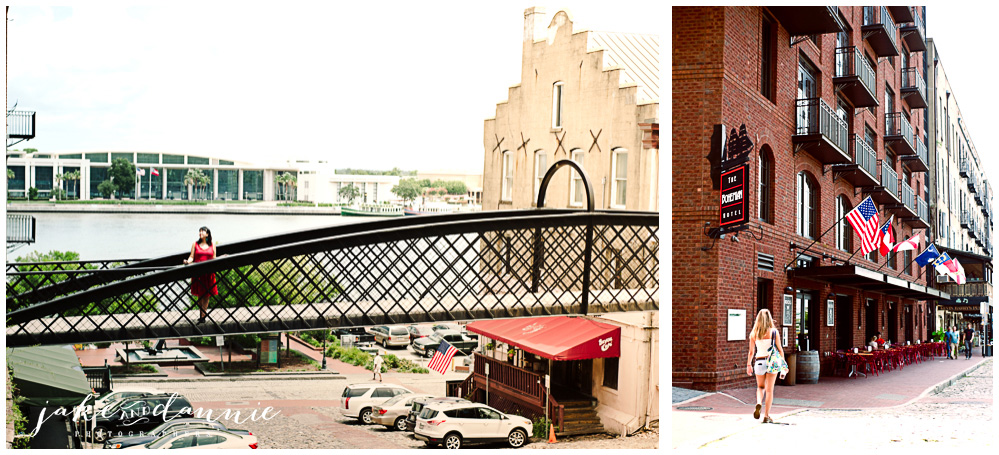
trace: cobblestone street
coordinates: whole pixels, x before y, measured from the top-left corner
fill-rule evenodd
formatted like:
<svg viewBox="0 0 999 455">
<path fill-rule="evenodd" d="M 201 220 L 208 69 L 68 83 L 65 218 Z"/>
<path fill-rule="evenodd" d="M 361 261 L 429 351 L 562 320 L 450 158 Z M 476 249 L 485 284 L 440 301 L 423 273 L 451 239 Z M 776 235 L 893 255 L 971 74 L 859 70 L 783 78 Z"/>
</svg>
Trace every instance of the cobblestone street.
<svg viewBox="0 0 999 455">
<path fill-rule="evenodd" d="M 231 412 L 240 411 L 240 424 L 224 418 L 219 420 L 230 427 L 251 431 L 259 439 L 260 449 L 404 449 L 425 448 L 424 443 L 414 438 L 411 433 L 394 431 L 380 425 L 365 425 L 339 414 L 339 397 L 347 384 L 370 381 L 368 374 L 346 374 L 347 379 L 325 378 L 302 380 L 282 379 L 243 381 L 132 382 L 128 385 L 146 386 L 187 396 L 194 406 L 212 410 L 213 416 L 222 415 L 227 409 Z M 607 434 L 560 438 L 556 444 L 548 444 L 546 439 L 536 438 L 525 447 L 535 449 L 585 449 L 658 448 L 659 430 L 657 425 L 630 437 L 618 437 Z M 404 385 L 413 391 L 444 395 L 444 382 L 439 375 L 386 374 L 384 381 Z M 279 412 L 275 418 L 251 420 L 247 419 L 251 412 L 259 414 L 268 406 Z M 481 448 L 509 448 L 504 443 L 471 446 Z"/>
<path fill-rule="evenodd" d="M 779 441 L 783 444 L 801 443 L 816 447 L 849 447 L 859 450 L 902 448 L 939 449 L 988 447 L 996 445 L 996 435 L 993 417 L 993 359 L 988 359 L 966 375 L 937 393 L 932 392 L 910 403 L 894 407 L 863 409 L 808 409 L 795 412 L 775 419 L 777 425 L 753 423 L 698 447 L 716 449 L 738 449 L 753 446 L 761 441 Z M 715 420 L 738 419 L 738 416 L 714 416 Z M 674 433 L 674 448 L 678 436 Z"/>
</svg>

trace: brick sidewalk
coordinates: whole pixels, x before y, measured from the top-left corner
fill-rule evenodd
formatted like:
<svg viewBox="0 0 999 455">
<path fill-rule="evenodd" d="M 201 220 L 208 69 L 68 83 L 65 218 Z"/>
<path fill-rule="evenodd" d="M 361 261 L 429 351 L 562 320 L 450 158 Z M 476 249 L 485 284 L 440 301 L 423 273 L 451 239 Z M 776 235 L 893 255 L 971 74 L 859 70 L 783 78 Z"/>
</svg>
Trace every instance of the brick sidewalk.
<svg viewBox="0 0 999 455">
<path fill-rule="evenodd" d="M 977 356 L 968 361 L 962 357 L 955 360 L 939 358 L 914 364 L 878 375 L 870 374 L 866 377 L 821 377 L 817 384 L 798 384 L 794 386 L 775 386 L 775 396 L 771 415 L 783 414 L 806 408 L 822 408 L 845 409 L 888 407 L 904 404 L 917 398 L 936 385 L 974 367 L 987 359 Z M 704 406 L 712 408 L 711 413 L 734 414 L 750 413 L 756 401 L 756 388 L 752 387 L 709 394 L 701 398 L 684 403 L 678 406 Z M 695 412 L 676 409 L 678 405 L 674 405 L 673 410 L 679 412 Z"/>
</svg>

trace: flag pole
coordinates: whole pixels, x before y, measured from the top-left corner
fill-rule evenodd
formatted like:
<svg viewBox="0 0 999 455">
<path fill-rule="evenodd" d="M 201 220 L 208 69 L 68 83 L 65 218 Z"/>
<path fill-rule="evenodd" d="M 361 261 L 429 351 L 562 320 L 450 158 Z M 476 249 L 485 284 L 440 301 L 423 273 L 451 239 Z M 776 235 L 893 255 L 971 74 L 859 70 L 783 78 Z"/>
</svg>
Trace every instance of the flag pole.
<svg viewBox="0 0 999 455">
<path fill-rule="evenodd" d="M 788 270 L 793 263 L 800 257 L 803 252 L 808 250 L 820 239 L 833 228 L 837 226 L 846 216 L 846 214 L 838 220 L 838 221 L 834 223 L 814 240 L 809 246 L 805 248 L 800 250 L 798 254 L 786 265 L 784 269 Z M 849 214 L 850 212 L 846 213 Z"/>
<path fill-rule="evenodd" d="M 902 268 L 902 272 L 901 270 L 897 276 L 896 274 L 896 277 L 900 277 L 902 273 L 904 273 L 905 268 L 912 264 L 915 260 L 915 255 L 906 266 Z"/>
<path fill-rule="evenodd" d="M 861 248 L 862 247 L 858 247 L 845 262 L 849 265 L 850 261 L 854 256 Z"/>
</svg>

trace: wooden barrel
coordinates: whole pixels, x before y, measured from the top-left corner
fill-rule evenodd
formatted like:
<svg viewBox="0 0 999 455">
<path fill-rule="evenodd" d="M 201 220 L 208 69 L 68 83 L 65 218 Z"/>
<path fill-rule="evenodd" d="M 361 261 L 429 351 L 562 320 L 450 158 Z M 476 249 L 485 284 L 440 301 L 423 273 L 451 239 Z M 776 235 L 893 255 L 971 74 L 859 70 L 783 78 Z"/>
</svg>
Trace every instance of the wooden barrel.
<svg viewBox="0 0 999 455">
<path fill-rule="evenodd" d="M 820 369 L 818 351 L 800 351 L 797 356 L 796 378 L 798 382 L 806 384 L 814 384 L 818 382 Z"/>
</svg>

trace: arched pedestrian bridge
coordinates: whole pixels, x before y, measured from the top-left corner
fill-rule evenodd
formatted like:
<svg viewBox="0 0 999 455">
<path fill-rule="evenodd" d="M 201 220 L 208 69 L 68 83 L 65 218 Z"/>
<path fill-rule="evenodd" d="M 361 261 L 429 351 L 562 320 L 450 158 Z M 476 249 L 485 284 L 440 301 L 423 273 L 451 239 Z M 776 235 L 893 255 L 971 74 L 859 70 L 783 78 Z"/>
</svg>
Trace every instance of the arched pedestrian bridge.
<svg viewBox="0 0 999 455">
<path fill-rule="evenodd" d="M 7 265 L 7 345 L 14 346 L 140 340 L 319 329 L 349 326 L 659 309 L 658 212 L 533 209 L 396 218 L 289 233 L 220 246 L 218 259 L 184 266 L 188 251 L 155 259 Z M 199 324 L 195 298 L 190 295 L 191 278 L 215 273 L 219 295 L 212 297 L 208 322 Z"/>
</svg>

